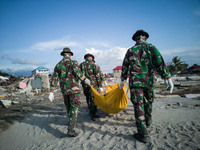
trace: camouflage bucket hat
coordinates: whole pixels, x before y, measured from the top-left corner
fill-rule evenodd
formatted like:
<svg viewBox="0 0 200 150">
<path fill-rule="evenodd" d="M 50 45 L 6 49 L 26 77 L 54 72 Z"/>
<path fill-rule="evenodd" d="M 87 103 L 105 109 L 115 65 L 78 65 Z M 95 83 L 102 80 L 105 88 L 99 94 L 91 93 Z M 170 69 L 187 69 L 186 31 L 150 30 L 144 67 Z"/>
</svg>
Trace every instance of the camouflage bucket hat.
<svg viewBox="0 0 200 150">
<path fill-rule="evenodd" d="M 94 56 L 93 55 L 88 53 L 88 55 L 87 53 L 84 57 L 85 61 L 87 58 L 88 57 L 92 57 L 94 61 Z"/>
<path fill-rule="evenodd" d="M 135 34 L 132 36 L 132 40 L 136 41 L 135 40 L 135 38 L 140 36 L 141 35 L 146 36 L 148 39 L 149 35 L 146 31 L 142 30 L 137 30 Z"/>
<path fill-rule="evenodd" d="M 62 52 L 60 54 L 62 57 L 64 53 L 71 53 L 72 57 L 73 56 L 73 52 L 71 52 L 70 48 L 66 47 L 67 48 L 64 48 Z"/>
</svg>

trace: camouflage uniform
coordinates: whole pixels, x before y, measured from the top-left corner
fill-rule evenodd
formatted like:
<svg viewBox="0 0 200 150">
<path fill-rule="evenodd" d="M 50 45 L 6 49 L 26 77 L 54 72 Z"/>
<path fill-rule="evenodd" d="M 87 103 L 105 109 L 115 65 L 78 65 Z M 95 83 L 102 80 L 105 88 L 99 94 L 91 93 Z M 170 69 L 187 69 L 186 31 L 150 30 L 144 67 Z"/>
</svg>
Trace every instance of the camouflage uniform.
<svg viewBox="0 0 200 150">
<path fill-rule="evenodd" d="M 152 121 L 152 115 L 151 117 L 152 109 L 152 104 L 154 100 L 154 82 L 153 84 L 154 78 L 154 71 L 156 71 L 160 74 L 163 79 L 170 77 L 170 74 L 168 70 L 160 53 L 155 46 L 144 41 L 145 42 L 138 41 L 133 47 L 129 48 L 127 52 L 123 61 L 121 80 L 126 80 L 129 73 L 129 83 L 131 95 L 131 102 L 133 103 L 134 107 L 136 122 L 137 129 L 139 134 L 143 135 L 147 133 L 147 127 L 149 127 Z"/>
<path fill-rule="evenodd" d="M 91 84 L 95 89 L 99 91 L 99 88 L 102 87 L 100 72 L 100 71 L 94 63 L 90 59 L 86 59 L 86 61 L 82 62 L 80 65 L 80 67 L 82 71 L 86 77 L 86 78 L 90 80 Z M 88 106 L 89 109 L 91 114 L 95 115 L 96 111 L 97 111 L 97 107 L 94 103 L 94 97 L 92 93 L 92 91 L 89 85 L 88 85 L 83 82 L 81 82 L 83 87 L 84 93 L 84 94 L 86 97 L 86 99 Z"/>
<path fill-rule="evenodd" d="M 99 66 L 96 64 L 95 63 L 97 69 L 98 69 L 99 74 L 100 72 L 100 78 L 101 82 L 105 82 L 105 79 L 102 72 L 100 68 L 100 66 Z"/>
<path fill-rule="evenodd" d="M 81 80 L 82 82 L 85 78 L 78 65 L 77 61 L 71 59 L 70 57 L 64 56 L 62 60 L 56 65 L 54 69 L 54 73 L 52 79 L 51 88 L 56 87 L 59 79 L 59 81 L 61 90 L 64 98 L 64 102 L 67 110 L 67 114 L 69 118 L 68 130 L 74 130 L 74 129 L 77 119 L 78 108 L 80 107 L 79 95 L 80 91 L 79 85 L 78 81 Z"/>
</svg>

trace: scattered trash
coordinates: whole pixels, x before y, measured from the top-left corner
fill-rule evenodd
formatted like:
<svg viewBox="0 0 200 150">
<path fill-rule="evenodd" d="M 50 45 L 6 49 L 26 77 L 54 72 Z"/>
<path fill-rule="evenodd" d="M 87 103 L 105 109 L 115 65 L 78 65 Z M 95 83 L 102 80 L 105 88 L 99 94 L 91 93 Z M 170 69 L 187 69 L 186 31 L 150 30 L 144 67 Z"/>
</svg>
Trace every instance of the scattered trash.
<svg viewBox="0 0 200 150">
<path fill-rule="evenodd" d="M 184 96 L 187 98 L 195 98 L 200 97 L 200 94 L 185 94 Z"/>
<path fill-rule="evenodd" d="M 1 82 L 5 82 L 6 81 L 10 79 L 7 77 L 0 76 L 0 80 Z"/>
<path fill-rule="evenodd" d="M 24 81 L 19 82 L 19 88 L 22 89 L 23 89 L 27 87 L 27 82 L 30 80 L 27 78 L 23 80 Z"/>
<path fill-rule="evenodd" d="M 0 100 L 0 105 L 4 108 L 8 108 L 11 104 L 12 106 L 12 101 L 8 100 Z"/>
</svg>

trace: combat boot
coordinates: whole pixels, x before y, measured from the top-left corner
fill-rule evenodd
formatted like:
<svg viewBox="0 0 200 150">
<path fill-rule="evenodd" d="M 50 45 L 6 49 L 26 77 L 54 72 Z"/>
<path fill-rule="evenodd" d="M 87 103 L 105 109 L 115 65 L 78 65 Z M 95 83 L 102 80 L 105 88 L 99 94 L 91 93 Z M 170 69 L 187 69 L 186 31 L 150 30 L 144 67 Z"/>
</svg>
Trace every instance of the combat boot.
<svg viewBox="0 0 200 150">
<path fill-rule="evenodd" d="M 143 143 L 147 143 L 149 139 L 149 138 L 148 134 L 143 135 L 138 133 L 136 133 L 132 136 L 134 136 L 134 138 Z"/>
<path fill-rule="evenodd" d="M 98 121 L 99 116 L 93 113 L 90 113 L 91 119 L 94 121 Z"/>
<path fill-rule="evenodd" d="M 75 137 L 78 136 L 79 133 L 74 130 L 68 130 L 67 136 L 71 137 Z"/>
</svg>

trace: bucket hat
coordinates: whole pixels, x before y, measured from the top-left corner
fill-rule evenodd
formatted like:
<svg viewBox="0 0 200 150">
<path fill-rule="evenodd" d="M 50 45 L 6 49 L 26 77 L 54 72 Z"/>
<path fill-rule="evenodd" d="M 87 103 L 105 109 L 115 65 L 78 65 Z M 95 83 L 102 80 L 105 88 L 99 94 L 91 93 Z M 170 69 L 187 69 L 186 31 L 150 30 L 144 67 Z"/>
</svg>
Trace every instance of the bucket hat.
<svg viewBox="0 0 200 150">
<path fill-rule="evenodd" d="M 148 39 L 149 35 L 146 31 L 142 30 L 137 30 L 135 34 L 132 36 L 132 40 L 134 40 L 135 41 L 137 36 L 138 37 L 141 35 L 146 36 Z"/>
<path fill-rule="evenodd" d="M 87 53 L 84 57 L 85 61 L 87 58 L 88 57 L 92 57 L 94 61 L 94 56 L 93 55 L 88 53 L 88 55 Z"/>
<path fill-rule="evenodd" d="M 60 54 L 62 57 L 64 53 L 71 53 L 72 57 L 73 56 L 73 52 L 69 49 L 71 48 L 66 47 L 64 48 L 63 49 L 63 50 Z"/>
</svg>

